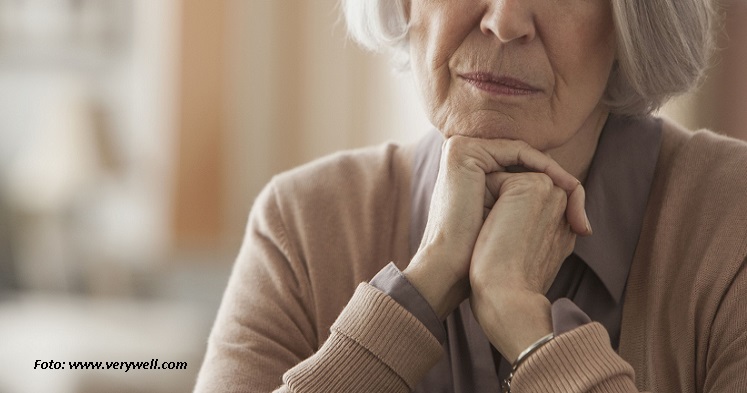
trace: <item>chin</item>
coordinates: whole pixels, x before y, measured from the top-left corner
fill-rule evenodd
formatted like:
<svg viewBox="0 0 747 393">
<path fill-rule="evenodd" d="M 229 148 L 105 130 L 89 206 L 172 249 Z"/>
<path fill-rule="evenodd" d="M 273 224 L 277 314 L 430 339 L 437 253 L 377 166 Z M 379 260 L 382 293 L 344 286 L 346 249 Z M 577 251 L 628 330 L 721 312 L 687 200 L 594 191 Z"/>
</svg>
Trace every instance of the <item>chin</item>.
<svg viewBox="0 0 747 393">
<path fill-rule="evenodd" d="M 444 116 L 441 121 L 433 123 L 438 125 L 444 136 L 448 137 L 456 135 L 486 139 L 500 139 L 523 140 L 529 143 L 532 135 L 527 124 L 520 124 L 525 122 L 518 122 L 511 116 L 507 114 L 494 111 L 474 110 L 465 110 L 466 113 L 459 114 L 459 111 L 451 111 L 448 116 Z"/>
<path fill-rule="evenodd" d="M 458 135 L 476 138 L 487 139 L 501 139 L 522 140 L 529 142 L 526 138 L 529 134 L 524 130 L 513 124 L 506 124 L 503 122 L 496 121 L 485 124 L 470 124 L 445 127 L 443 133 L 447 137 Z"/>
</svg>

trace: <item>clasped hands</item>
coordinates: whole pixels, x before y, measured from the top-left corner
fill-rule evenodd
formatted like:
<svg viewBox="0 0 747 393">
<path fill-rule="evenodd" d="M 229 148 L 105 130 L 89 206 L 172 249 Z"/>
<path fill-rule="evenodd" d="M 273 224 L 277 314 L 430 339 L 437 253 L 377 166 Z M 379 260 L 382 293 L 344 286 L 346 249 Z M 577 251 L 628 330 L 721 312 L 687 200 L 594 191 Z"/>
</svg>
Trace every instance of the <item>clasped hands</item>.
<svg viewBox="0 0 747 393">
<path fill-rule="evenodd" d="M 553 281 L 564 259 L 572 252 L 577 235 L 589 235 L 592 231 L 584 210 L 585 194 L 580 182 L 551 158 L 522 141 L 496 139 L 492 140 L 453 136 L 444 142 L 438 177 L 432 198 L 426 229 L 419 249 L 404 273 L 443 320 L 469 296 L 473 313 L 490 341 L 509 361 L 513 361 L 523 349 L 552 331 L 549 302 L 544 295 Z M 516 172 L 511 168 L 521 168 L 526 171 Z"/>
</svg>

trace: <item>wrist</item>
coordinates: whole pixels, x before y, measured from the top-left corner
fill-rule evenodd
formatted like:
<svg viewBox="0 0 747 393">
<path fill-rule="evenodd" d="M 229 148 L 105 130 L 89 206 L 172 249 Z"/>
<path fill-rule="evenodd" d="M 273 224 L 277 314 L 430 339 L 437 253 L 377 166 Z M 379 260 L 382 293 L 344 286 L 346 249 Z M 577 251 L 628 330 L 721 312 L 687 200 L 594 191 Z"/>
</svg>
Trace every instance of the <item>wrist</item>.
<svg viewBox="0 0 747 393">
<path fill-rule="evenodd" d="M 489 301 L 490 307 L 490 313 L 480 313 L 489 320 L 480 322 L 489 339 L 508 361 L 513 363 L 519 355 L 523 351 L 541 338 L 553 332 L 551 312 L 551 305 L 545 296 L 537 293 L 518 291 L 503 291 L 492 295 Z"/>
<path fill-rule="evenodd" d="M 549 334 L 541 338 L 524 350 L 519 354 L 517 359 L 513 363 L 510 372 L 508 376 L 502 383 L 503 393 L 511 393 L 511 385 L 513 378 L 519 367 L 527 358 L 541 347 L 546 344 L 550 341 L 555 337 L 554 333 Z"/>
<path fill-rule="evenodd" d="M 415 256 L 403 273 L 405 277 L 429 304 L 440 320 L 445 320 L 462 301 L 466 299 L 469 293 L 469 282 L 467 277 L 460 277 L 452 271 L 432 253 L 420 250 Z"/>
</svg>

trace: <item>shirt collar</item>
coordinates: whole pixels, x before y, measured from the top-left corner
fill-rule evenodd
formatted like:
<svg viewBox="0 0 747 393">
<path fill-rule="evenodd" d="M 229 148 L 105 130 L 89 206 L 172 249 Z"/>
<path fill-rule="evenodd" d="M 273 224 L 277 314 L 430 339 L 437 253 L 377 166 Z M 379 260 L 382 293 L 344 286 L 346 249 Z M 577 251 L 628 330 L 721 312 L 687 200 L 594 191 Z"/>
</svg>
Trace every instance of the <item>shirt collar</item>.
<svg viewBox="0 0 747 393">
<path fill-rule="evenodd" d="M 586 200 L 586 210 L 594 232 L 593 236 L 577 238 L 574 253 L 582 259 L 599 278 L 615 301 L 619 303 L 622 298 L 632 260 L 638 241 L 661 142 L 661 120 L 649 117 L 641 118 L 626 118 L 610 115 L 603 129 L 585 182 Z M 413 205 L 411 211 L 410 251 L 412 256 L 416 252 L 425 229 L 431 199 L 437 176 L 443 140 L 441 133 L 433 128 L 419 143 L 415 150 L 413 164 L 413 179 L 411 187 Z"/>
<path fill-rule="evenodd" d="M 597 275 L 618 304 L 622 298 L 628 275 L 638 241 L 652 181 L 657 162 L 661 140 L 661 120 L 656 118 L 626 118 L 610 115 L 601 134 L 585 183 L 586 199 L 586 210 L 594 232 L 593 236 L 577 238 L 574 251 Z"/>
</svg>

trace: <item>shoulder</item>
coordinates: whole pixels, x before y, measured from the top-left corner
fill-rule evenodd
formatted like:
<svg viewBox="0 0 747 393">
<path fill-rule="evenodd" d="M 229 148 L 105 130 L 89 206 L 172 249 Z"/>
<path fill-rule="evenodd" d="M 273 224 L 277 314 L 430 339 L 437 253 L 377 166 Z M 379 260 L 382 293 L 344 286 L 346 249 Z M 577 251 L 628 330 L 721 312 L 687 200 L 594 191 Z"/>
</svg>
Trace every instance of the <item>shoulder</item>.
<svg viewBox="0 0 747 393">
<path fill-rule="evenodd" d="M 747 142 L 719 134 L 706 129 L 692 131 L 677 123 L 672 120 L 664 118 L 662 119 L 663 149 L 667 149 L 683 158 L 705 160 L 709 163 L 722 166 L 732 162 L 743 162 L 747 160 Z M 741 168 L 742 172 L 747 168 Z"/>
<path fill-rule="evenodd" d="M 401 203 L 409 196 L 412 146 L 388 143 L 382 145 L 336 152 L 274 176 L 257 197 L 253 204 L 249 220 L 264 222 L 291 242 L 312 237 L 320 237 L 349 229 L 352 225 L 374 224 L 369 221 L 387 211 L 387 207 Z"/>
<path fill-rule="evenodd" d="M 705 378 L 707 367 L 704 360 L 716 355 L 728 353 L 722 339 L 744 332 L 736 328 L 732 316 L 744 310 L 744 297 L 740 295 L 747 286 L 745 271 L 747 263 L 747 143 L 705 130 L 690 131 L 666 119 L 662 124 L 661 148 L 638 246 L 626 289 L 627 337 L 643 337 L 643 343 L 628 344 L 628 354 L 641 369 L 647 364 L 665 364 L 674 356 L 683 367 L 695 371 L 694 380 Z M 661 380 L 676 378 L 674 368 L 643 377 Z"/>
<path fill-rule="evenodd" d="M 407 253 L 409 220 L 409 207 L 412 145 L 401 146 L 390 143 L 378 146 L 335 153 L 275 176 L 255 203 L 252 214 L 261 216 L 271 214 L 272 225 L 281 233 L 290 255 L 302 265 L 306 275 L 319 288 L 339 287 L 351 292 L 359 282 L 370 279 L 382 267 L 391 261 L 404 261 L 409 257 Z"/>
<path fill-rule="evenodd" d="M 409 147 L 388 143 L 382 145 L 338 152 L 318 159 L 275 176 L 270 185 L 275 191 L 277 202 L 282 210 L 299 213 L 324 211 L 333 207 L 337 209 L 347 209 L 360 206 L 372 198 L 398 191 L 409 181 L 410 171 Z"/>
<path fill-rule="evenodd" d="M 258 196 L 250 214 L 250 227 L 268 228 L 249 240 L 256 242 L 270 241 L 282 251 L 285 262 L 293 271 L 294 282 L 306 283 L 309 289 L 307 296 L 313 310 L 320 342 L 326 339 L 330 326 L 345 305 L 360 282 L 369 280 L 384 266 L 391 261 L 408 261 L 409 205 L 412 145 L 385 144 L 378 146 L 335 153 L 275 176 Z"/>
<path fill-rule="evenodd" d="M 662 144 L 657 169 L 659 181 L 666 180 L 679 190 L 687 191 L 687 198 L 700 198 L 704 203 L 708 200 L 728 202 L 747 201 L 747 142 L 720 135 L 708 130 L 691 131 L 666 118 L 662 123 Z M 740 207 L 747 208 L 743 203 Z"/>
<path fill-rule="evenodd" d="M 724 279 L 724 283 L 740 269 L 747 257 L 747 143 L 706 130 L 690 131 L 670 121 L 664 121 L 662 127 L 662 144 L 646 213 L 648 226 L 657 236 L 656 247 L 668 250 L 660 252 L 661 256 L 671 251 L 669 261 L 678 261 L 669 266 L 673 269 L 687 269 L 700 272 L 696 275 L 702 280 L 709 276 L 714 280 Z M 716 270 L 712 269 L 715 263 L 720 267 Z"/>
</svg>

